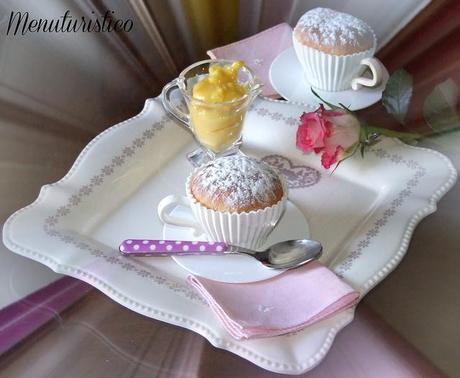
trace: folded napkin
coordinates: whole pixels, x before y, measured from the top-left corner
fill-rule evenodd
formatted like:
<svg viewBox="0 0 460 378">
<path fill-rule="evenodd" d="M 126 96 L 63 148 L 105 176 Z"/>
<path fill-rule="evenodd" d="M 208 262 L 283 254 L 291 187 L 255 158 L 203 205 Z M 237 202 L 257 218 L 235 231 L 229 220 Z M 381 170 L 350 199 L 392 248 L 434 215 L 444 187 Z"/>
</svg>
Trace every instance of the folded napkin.
<svg viewBox="0 0 460 378">
<path fill-rule="evenodd" d="M 289 24 L 282 23 L 252 36 L 234 43 L 213 49 L 207 52 L 212 59 L 239 59 L 245 61 L 246 65 L 251 68 L 254 72 L 264 84 L 262 94 L 266 96 L 277 96 L 277 93 L 270 84 L 269 75 L 269 69 L 272 62 L 282 51 L 292 46 L 292 30 Z"/>
<path fill-rule="evenodd" d="M 253 283 L 241 284 L 231 284 L 214 281 L 200 277 L 188 276 L 188 282 L 202 295 L 228 332 L 236 339 L 244 339 L 275 336 L 299 330 L 318 321 L 326 318 L 354 305 L 359 294 L 327 268 L 318 262 L 312 262 L 302 267 L 288 271 L 270 279 Z"/>
</svg>

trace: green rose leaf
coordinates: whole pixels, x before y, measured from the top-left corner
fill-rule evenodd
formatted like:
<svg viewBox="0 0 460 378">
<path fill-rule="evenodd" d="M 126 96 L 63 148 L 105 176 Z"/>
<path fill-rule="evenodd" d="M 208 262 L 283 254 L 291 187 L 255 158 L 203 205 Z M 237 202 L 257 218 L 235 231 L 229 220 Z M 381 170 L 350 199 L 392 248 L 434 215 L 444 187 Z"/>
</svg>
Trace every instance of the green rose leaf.
<svg viewBox="0 0 460 378">
<path fill-rule="evenodd" d="M 403 69 L 399 69 L 390 76 L 382 96 L 382 102 L 387 111 L 397 119 L 399 123 L 403 124 L 410 104 L 413 90 L 412 86 L 413 82 L 412 76 L 408 72 Z"/>
<path fill-rule="evenodd" d="M 458 93 L 459 89 L 457 84 L 450 78 L 435 86 L 432 92 L 426 99 L 423 106 L 423 115 L 427 123 L 434 131 L 439 132 L 446 131 L 460 125 L 460 120 L 456 110 L 456 106 L 458 98 Z"/>
</svg>

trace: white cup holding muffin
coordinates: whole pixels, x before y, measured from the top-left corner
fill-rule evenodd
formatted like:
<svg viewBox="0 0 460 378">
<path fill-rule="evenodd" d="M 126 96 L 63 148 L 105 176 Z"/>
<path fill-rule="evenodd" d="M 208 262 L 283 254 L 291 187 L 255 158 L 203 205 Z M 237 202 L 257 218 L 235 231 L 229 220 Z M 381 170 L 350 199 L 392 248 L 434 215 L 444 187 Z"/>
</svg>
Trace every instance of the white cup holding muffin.
<svg viewBox="0 0 460 378">
<path fill-rule="evenodd" d="M 160 220 L 166 224 L 194 229 L 196 235 L 204 232 L 210 241 L 222 241 L 230 244 L 253 249 L 259 249 L 276 226 L 285 211 L 287 199 L 287 187 L 275 170 L 267 164 L 245 155 L 239 154 L 216 159 L 194 170 L 186 180 L 186 196 L 169 195 L 160 201 L 157 209 Z M 189 207 L 193 215 L 193 220 L 172 215 L 171 210 L 178 205 Z"/>
<path fill-rule="evenodd" d="M 305 78 L 312 87 L 326 91 L 340 91 L 350 89 L 358 90 L 364 87 L 376 87 L 382 82 L 384 69 L 382 63 L 374 57 L 377 44 L 377 39 L 371 27 L 363 21 L 351 15 L 326 8 L 315 8 L 305 13 L 299 20 L 293 32 L 293 45 L 298 59 L 303 69 Z M 371 70 L 372 78 L 361 76 L 367 67 Z"/>
</svg>

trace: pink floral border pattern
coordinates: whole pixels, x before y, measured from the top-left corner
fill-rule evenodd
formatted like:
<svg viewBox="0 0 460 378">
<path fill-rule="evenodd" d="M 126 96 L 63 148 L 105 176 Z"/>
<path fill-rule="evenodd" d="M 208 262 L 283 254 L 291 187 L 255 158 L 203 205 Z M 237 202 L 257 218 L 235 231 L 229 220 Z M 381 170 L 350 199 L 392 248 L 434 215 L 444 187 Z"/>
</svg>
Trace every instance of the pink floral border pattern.
<svg viewBox="0 0 460 378">
<path fill-rule="evenodd" d="M 254 109 L 255 113 L 262 117 L 266 117 L 271 119 L 275 121 L 282 121 L 286 124 L 290 126 L 294 126 L 298 124 L 299 123 L 299 119 L 297 119 L 291 116 L 286 116 L 279 112 L 272 112 L 264 107 L 255 107 Z"/>
<path fill-rule="evenodd" d="M 155 136 L 156 132 L 162 130 L 168 121 L 173 122 L 165 114 L 160 120 L 147 129 L 139 136 L 132 140 L 131 144 L 123 148 L 121 153 L 112 158 L 111 162 L 100 169 L 100 171 L 89 179 L 88 183 L 80 187 L 76 194 L 70 196 L 65 204 L 57 208 L 53 215 L 46 217 L 43 227 L 45 233 L 50 236 L 57 238 L 65 244 L 70 244 L 78 249 L 87 251 L 93 256 L 97 258 L 103 259 L 110 264 L 115 264 L 119 266 L 124 270 L 129 271 L 156 284 L 164 286 L 173 291 L 182 295 L 195 302 L 207 305 L 206 301 L 193 290 L 189 288 L 186 284 L 181 284 L 166 277 L 157 272 L 152 272 L 153 268 L 146 270 L 135 261 L 120 255 L 118 251 L 111 251 L 107 253 L 102 250 L 67 233 L 58 230 L 59 223 L 63 218 L 67 216 L 81 203 L 84 198 L 88 196 L 120 167 L 141 148 L 151 139 Z"/>
<path fill-rule="evenodd" d="M 369 247 L 373 239 L 380 233 L 382 229 L 396 213 L 398 208 L 402 206 L 406 199 L 411 195 L 413 190 L 419 183 L 421 178 L 426 175 L 427 170 L 414 160 L 408 159 L 404 159 L 400 154 L 391 154 L 380 148 L 375 148 L 369 151 L 371 151 L 379 158 L 388 160 L 397 165 L 403 165 L 415 172 L 406 183 L 402 190 L 399 191 L 397 196 L 391 201 L 390 206 L 383 210 L 382 215 L 375 220 L 371 227 L 361 239 L 357 242 L 355 247 L 347 256 L 334 270 L 337 275 L 341 276 L 352 267 L 354 262 L 364 253 L 367 247 Z"/>
</svg>

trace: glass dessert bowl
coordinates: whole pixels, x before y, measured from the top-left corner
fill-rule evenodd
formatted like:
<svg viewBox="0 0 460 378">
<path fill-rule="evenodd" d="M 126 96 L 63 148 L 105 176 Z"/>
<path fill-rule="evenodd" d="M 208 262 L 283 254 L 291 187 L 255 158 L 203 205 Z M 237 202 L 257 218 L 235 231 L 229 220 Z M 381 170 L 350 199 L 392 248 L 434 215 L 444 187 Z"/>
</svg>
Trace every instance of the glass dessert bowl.
<svg viewBox="0 0 460 378">
<path fill-rule="evenodd" d="M 251 70 L 240 61 L 224 60 L 204 60 L 196 63 L 184 69 L 178 77 L 164 87 L 161 97 L 163 105 L 168 112 L 190 130 L 202 149 L 188 155 L 193 165 L 199 165 L 210 159 L 231 154 L 237 153 L 242 141 L 241 137 L 245 116 L 248 108 L 256 96 L 261 92 L 262 86 Z M 184 112 L 171 99 L 171 94 L 175 89 L 179 91 L 185 102 L 188 112 Z"/>
</svg>

